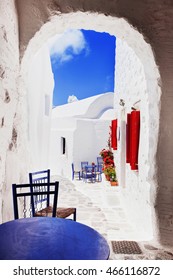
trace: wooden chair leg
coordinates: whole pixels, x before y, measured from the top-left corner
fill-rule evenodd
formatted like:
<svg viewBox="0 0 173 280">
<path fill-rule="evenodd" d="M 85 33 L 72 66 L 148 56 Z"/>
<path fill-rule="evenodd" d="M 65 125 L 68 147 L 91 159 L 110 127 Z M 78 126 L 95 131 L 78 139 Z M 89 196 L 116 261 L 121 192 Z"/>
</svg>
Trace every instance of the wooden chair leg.
<svg viewBox="0 0 173 280">
<path fill-rule="evenodd" d="M 73 214 L 73 220 L 76 221 L 76 208 L 75 211 Z"/>
</svg>

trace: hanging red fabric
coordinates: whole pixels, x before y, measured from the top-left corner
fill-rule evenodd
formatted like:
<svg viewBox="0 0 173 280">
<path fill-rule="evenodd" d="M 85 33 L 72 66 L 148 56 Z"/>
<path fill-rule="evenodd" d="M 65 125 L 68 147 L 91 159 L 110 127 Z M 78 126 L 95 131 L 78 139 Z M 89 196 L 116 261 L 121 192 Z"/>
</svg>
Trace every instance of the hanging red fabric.
<svg viewBox="0 0 173 280">
<path fill-rule="evenodd" d="M 117 119 L 113 120 L 112 119 L 111 126 L 111 147 L 115 150 L 117 150 L 117 123 L 118 123 Z"/>
<path fill-rule="evenodd" d="M 128 113 L 127 116 L 126 131 L 126 163 L 130 163 L 130 142 L 131 136 L 130 138 L 131 126 L 130 128 L 131 120 L 131 113 Z"/>
<path fill-rule="evenodd" d="M 134 170 L 138 170 L 138 156 L 139 144 L 140 126 L 140 111 L 133 111 L 131 112 L 130 123 L 130 161 L 131 169 Z"/>
</svg>

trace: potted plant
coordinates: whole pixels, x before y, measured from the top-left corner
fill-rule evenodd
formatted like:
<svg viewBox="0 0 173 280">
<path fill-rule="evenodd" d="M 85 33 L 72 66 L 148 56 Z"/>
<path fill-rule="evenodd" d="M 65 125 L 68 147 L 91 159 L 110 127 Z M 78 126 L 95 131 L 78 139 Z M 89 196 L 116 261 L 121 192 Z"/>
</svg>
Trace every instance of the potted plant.
<svg viewBox="0 0 173 280">
<path fill-rule="evenodd" d="M 110 177 L 110 182 L 111 186 L 117 186 L 118 184 L 116 176 L 116 172 L 114 166 L 110 171 L 109 175 Z"/>
<path fill-rule="evenodd" d="M 110 170 L 112 167 L 108 165 L 104 165 L 102 171 L 103 169 L 103 172 L 107 181 L 110 181 Z"/>
<path fill-rule="evenodd" d="M 117 184 L 116 172 L 114 163 L 114 159 L 113 152 L 112 152 L 110 147 L 107 149 L 102 149 L 100 153 L 101 156 L 103 160 L 103 166 L 102 170 L 104 174 L 107 181 L 110 181 L 110 184 L 113 185 L 117 185 L 118 183 Z"/>
</svg>

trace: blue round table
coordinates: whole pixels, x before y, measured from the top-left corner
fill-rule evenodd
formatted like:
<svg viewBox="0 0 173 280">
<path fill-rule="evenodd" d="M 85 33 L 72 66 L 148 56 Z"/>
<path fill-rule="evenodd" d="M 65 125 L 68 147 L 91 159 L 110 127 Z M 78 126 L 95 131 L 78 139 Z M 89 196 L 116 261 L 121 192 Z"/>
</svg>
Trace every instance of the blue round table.
<svg viewBox="0 0 173 280">
<path fill-rule="evenodd" d="M 80 223 L 65 219 L 44 217 L 36 217 L 32 218 L 28 218 L 15 220 L 4 223 L 0 225 L 0 259 L 3 260 L 104 260 L 108 259 L 110 250 L 107 242 L 104 237 L 92 228 Z"/>
</svg>

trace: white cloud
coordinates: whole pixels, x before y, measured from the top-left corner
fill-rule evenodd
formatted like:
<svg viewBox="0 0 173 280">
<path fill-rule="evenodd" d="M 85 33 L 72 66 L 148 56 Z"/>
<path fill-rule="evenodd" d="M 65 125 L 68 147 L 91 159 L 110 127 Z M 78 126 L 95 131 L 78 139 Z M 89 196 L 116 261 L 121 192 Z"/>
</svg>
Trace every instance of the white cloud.
<svg viewBox="0 0 173 280">
<path fill-rule="evenodd" d="M 72 95 L 68 97 L 68 103 L 72 103 L 73 102 L 78 101 L 77 97 L 74 95 Z"/>
<path fill-rule="evenodd" d="M 81 51 L 85 49 L 86 51 L 87 52 L 88 52 L 88 48 L 87 43 L 82 32 L 79 30 L 68 30 L 62 34 L 59 34 L 50 39 L 48 42 L 49 47 L 51 56 L 55 57 L 53 58 L 58 58 L 60 62 L 64 62 L 73 59 L 74 54 L 75 55 L 80 54 Z M 69 53 L 69 49 L 70 47 L 70 51 Z"/>
</svg>

